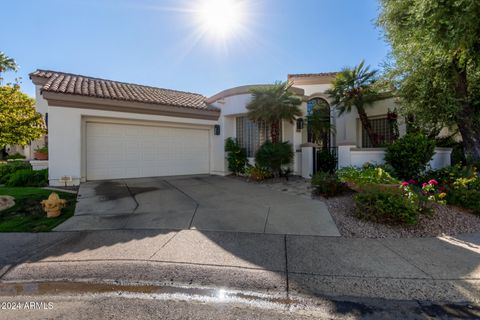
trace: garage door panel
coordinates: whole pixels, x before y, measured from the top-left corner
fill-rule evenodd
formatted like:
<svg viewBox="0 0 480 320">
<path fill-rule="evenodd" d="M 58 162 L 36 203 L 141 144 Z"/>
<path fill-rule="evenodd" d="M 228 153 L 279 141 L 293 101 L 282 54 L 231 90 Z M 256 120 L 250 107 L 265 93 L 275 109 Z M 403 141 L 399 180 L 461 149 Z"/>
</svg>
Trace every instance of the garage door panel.
<svg viewBox="0 0 480 320">
<path fill-rule="evenodd" d="M 87 180 L 127 178 L 171 175 L 194 174 L 204 174 L 209 172 L 209 131 L 205 129 L 196 129 L 169 127 L 98 123 L 88 122 L 86 132 L 86 156 Z"/>
</svg>

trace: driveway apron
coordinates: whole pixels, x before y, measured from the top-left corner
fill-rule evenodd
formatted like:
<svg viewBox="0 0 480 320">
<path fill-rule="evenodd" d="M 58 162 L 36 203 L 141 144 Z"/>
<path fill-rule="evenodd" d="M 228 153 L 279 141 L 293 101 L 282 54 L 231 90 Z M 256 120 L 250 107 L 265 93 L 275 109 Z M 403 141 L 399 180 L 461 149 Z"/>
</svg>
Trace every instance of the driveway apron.
<svg viewBox="0 0 480 320">
<path fill-rule="evenodd" d="M 225 177 L 201 175 L 197 176 L 145 178 L 87 182 L 80 186 L 75 216 L 56 228 L 56 231 L 101 230 L 118 229 L 192 229 L 210 231 L 249 232 L 258 233 L 304 235 L 335 236 L 340 235 L 332 218 L 323 202 L 280 192 L 259 185 Z"/>
</svg>

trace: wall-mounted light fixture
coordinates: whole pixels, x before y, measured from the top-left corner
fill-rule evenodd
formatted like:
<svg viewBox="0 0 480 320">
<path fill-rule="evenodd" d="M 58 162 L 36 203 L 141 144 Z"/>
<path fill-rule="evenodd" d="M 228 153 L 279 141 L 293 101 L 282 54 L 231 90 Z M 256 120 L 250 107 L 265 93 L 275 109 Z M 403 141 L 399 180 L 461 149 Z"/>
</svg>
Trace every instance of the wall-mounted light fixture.
<svg viewBox="0 0 480 320">
<path fill-rule="evenodd" d="M 302 118 L 298 118 L 296 121 L 296 128 L 297 132 L 300 132 L 304 127 L 304 119 Z"/>
<path fill-rule="evenodd" d="M 218 125 L 214 125 L 214 135 L 218 135 L 216 136 L 220 135 L 220 125 L 216 124 Z"/>
</svg>

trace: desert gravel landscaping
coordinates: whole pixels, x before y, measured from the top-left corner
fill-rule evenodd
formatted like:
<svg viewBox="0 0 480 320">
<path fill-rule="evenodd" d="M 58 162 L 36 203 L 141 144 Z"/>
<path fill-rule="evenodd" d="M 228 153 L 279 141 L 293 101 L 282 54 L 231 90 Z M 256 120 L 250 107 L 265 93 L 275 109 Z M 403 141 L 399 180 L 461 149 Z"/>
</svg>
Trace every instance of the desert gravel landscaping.
<svg viewBox="0 0 480 320">
<path fill-rule="evenodd" d="M 260 183 L 256 182 L 249 182 L 258 185 L 262 185 L 268 188 L 305 198 L 312 198 L 326 203 L 329 211 L 336 224 L 339 231 L 342 237 L 353 238 L 400 238 L 433 237 L 444 235 L 449 235 L 451 236 L 466 233 L 480 232 L 480 216 L 471 213 L 467 210 L 449 205 L 435 205 L 435 212 L 431 215 L 427 215 L 422 217 L 419 224 L 414 226 L 389 225 L 361 220 L 354 216 L 355 207 L 353 197 L 356 192 L 348 191 L 340 196 L 330 198 L 326 198 L 319 196 L 312 196 L 312 188 L 309 180 L 297 176 L 293 176 L 288 179 L 270 179 Z M 232 178 L 246 180 L 245 178 L 230 176 Z"/>
<path fill-rule="evenodd" d="M 477 216 L 463 209 L 447 205 L 435 205 L 435 212 L 431 215 L 427 215 L 422 217 L 419 224 L 414 226 L 402 226 L 398 225 L 394 226 L 360 220 L 354 216 L 354 209 L 353 192 L 341 196 L 327 199 L 322 197 L 316 197 L 320 200 L 325 202 L 342 236 L 352 238 L 403 238 L 426 237 L 434 237 L 444 235 L 455 235 L 463 233 L 480 232 L 480 216 Z"/>
</svg>

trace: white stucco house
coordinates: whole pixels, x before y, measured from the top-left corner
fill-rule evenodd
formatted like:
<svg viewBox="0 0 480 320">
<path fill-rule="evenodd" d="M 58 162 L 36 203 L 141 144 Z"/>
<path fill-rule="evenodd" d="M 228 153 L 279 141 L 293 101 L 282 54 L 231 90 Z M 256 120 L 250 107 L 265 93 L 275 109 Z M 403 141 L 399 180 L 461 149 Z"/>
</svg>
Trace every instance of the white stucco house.
<svg viewBox="0 0 480 320">
<path fill-rule="evenodd" d="M 250 89 L 258 85 L 249 85 L 228 89 L 208 98 L 198 94 L 113 81 L 54 71 L 37 70 L 29 75 L 36 87 L 37 110 L 48 116 L 49 178 L 51 185 L 78 184 L 83 181 L 110 179 L 197 174 L 228 175 L 224 143 L 226 138 L 235 136 L 251 158 L 266 138 L 266 127 L 250 122 L 246 116 L 246 106 L 251 97 Z M 312 103 L 320 102 L 326 105 L 337 131 L 326 138 L 329 147 L 338 147 L 339 166 L 360 165 L 366 161 L 382 161 L 384 151 L 377 149 L 372 150 L 362 128 L 357 114 L 353 112 L 339 116 L 325 93 L 336 73 L 290 74 L 287 79 L 293 83 L 292 90 L 304 100 L 301 106 L 305 118 Z M 311 138 L 307 126 L 301 126 L 298 121 L 294 123 L 283 122 L 281 126 L 282 140 L 293 143 L 296 154 L 292 169 L 295 174 L 308 175 L 313 160 L 309 159 L 308 143 Z M 395 100 L 391 98 L 378 102 L 367 110 L 375 130 L 386 141 L 392 138 L 391 128 L 388 124 L 387 113 L 395 108 Z M 443 156 L 436 160 L 434 167 L 449 164 L 447 149 Z M 400 135 L 405 132 L 405 126 L 400 119 L 399 126 Z"/>
</svg>

